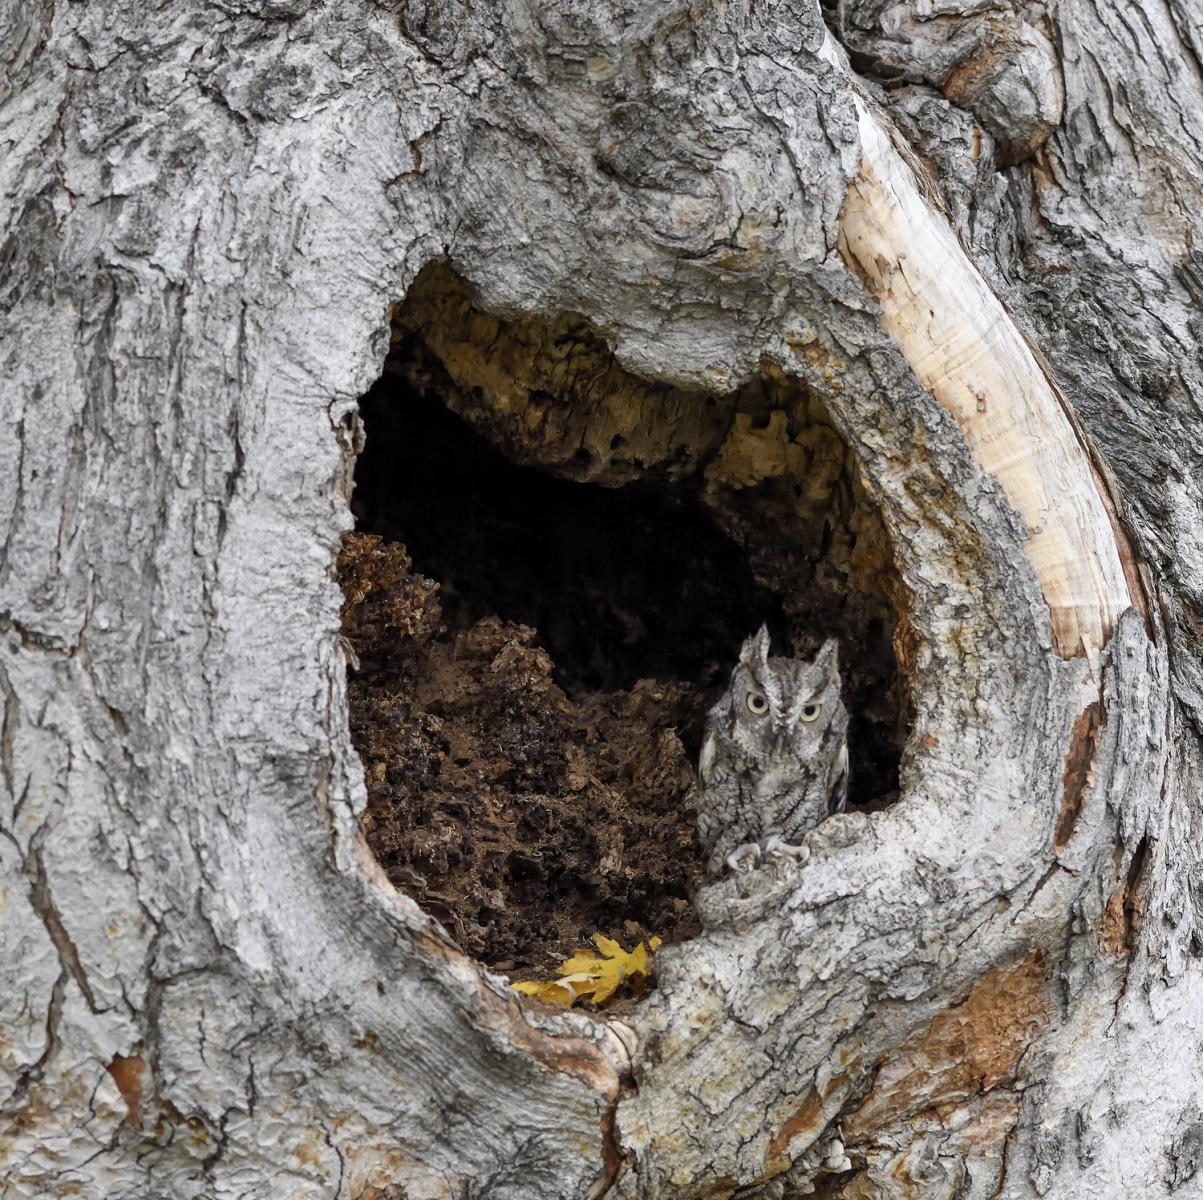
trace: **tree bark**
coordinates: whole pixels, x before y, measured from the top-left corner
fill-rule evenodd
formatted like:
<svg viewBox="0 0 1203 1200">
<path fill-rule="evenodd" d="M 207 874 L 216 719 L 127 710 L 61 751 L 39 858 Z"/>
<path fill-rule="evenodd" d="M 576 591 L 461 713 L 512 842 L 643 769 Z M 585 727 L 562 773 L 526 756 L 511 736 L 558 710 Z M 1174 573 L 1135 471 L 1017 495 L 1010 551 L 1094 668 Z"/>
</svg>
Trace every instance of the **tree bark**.
<svg viewBox="0 0 1203 1200">
<path fill-rule="evenodd" d="M 1203 1011 L 1199 788 L 1203 729 L 1203 321 L 1203 24 L 1187 3 L 1081 0 L 1038 6 L 658 2 L 322 4 L 291 1 L 109 5 L 11 4 L 4 15 L 3 434 L 0 438 L 2 1029 L 4 1195 L 27 1197 L 726 1197 L 1166 1197 L 1198 1188 Z M 363 772 L 348 736 L 335 563 L 358 441 L 356 402 L 381 368 L 391 314 L 424 266 L 441 261 L 468 283 L 477 309 L 509 321 L 587 320 L 632 377 L 720 396 L 761 375 L 780 388 L 782 410 L 819 396 L 887 533 L 901 604 L 896 644 L 912 712 L 898 804 L 834 817 L 811 835 L 808 863 L 709 883 L 696 896 L 703 934 L 659 953 L 659 987 L 622 1020 L 531 1004 L 461 954 L 436 922 L 388 884 L 359 833 Z"/>
</svg>

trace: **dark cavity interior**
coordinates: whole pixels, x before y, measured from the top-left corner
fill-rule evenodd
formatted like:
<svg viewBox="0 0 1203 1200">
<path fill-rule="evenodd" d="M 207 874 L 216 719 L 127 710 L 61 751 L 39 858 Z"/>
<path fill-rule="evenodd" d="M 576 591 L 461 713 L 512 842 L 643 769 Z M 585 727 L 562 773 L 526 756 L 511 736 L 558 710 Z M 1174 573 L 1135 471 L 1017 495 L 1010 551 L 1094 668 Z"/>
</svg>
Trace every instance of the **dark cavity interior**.
<svg viewBox="0 0 1203 1200">
<path fill-rule="evenodd" d="M 439 582 L 443 618 L 450 632 L 459 632 L 490 616 L 532 627 L 553 661 L 555 679 L 570 695 L 630 688 L 641 678 L 713 683 L 731 666 L 732 646 L 766 620 L 779 640 L 784 632 L 781 604 L 772 592 L 756 583 L 746 555 L 716 524 L 693 492 L 643 483 L 614 487 L 563 480 L 536 468 L 518 466 L 444 405 L 447 382 L 430 361 L 416 382 L 406 367 L 427 356 L 417 338 L 403 340 L 383 377 L 360 402 L 367 440 L 357 469 L 354 508 L 358 528 L 404 544 L 418 572 Z"/>
<path fill-rule="evenodd" d="M 760 381 L 727 397 L 684 392 L 632 378 L 582 323 L 507 324 L 478 311 L 463 285 L 443 269 L 421 277 L 395 319 L 393 343 L 382 377 L 360 401 L 366 442 L 355 473 L 355 529 L 340 559 L 345 632 L 360 661 L 349 680 L 352 735 L 366 767 L 368 839 L 390 878 L 442 921 L 468 954 L 518 979 L 544 975 L 597 931 L 631 945 L 652 935 L 678 940 L 697 931 L 688 898 L 700 871 L 690 796 L 706 710 L 722 690 L 743 638 L 767 621 L 778 653 L 810 654 L 827 635 L 840 636 L 850 731 L 853 805 L 881 805 L 895 797 L 906 704 L 891 643 L 897 591 L 884 533 L 856 485 L 846 452 L 816 400 L 785 384 Z"/>
</svg>

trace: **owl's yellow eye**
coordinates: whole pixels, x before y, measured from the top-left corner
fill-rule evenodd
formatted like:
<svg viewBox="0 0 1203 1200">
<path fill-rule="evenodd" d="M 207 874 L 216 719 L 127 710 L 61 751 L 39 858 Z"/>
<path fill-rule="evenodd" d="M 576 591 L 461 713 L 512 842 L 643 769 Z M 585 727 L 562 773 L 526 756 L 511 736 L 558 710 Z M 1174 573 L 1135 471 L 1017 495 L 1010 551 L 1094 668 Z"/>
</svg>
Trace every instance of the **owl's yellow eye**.
<svg viewBox="0 0 1203 1200">
<path fill-rule="evenodd" d="M 766 697 L 761 693 L 757 691 L 749 691 L 746 700 L 746 704 L 749 711 L 755 715 L 762 715 L 768 711 L 769 706 Z"/>
<path fill-rule="evenodd" d="M 801 716 L 802 720 L 809 723 L 815 721 L 821 713 L 823 706 L 819 703 L 812 703 L 803 707 L 801 711 Z"/>
</svg>

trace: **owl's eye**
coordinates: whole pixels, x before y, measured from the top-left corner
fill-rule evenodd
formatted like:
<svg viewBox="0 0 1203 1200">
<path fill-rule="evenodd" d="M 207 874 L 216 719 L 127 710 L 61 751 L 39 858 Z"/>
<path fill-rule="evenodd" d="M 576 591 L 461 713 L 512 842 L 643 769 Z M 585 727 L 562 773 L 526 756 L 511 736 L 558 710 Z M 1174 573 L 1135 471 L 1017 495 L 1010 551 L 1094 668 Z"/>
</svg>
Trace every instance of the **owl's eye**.
<svg viewBox="0 0 1203 1200">
<path fill-rule="evenodd" d="M 746 700 L 746 704 L 749 711 L 755 715 L 763 715 L 768 709 L 769 705 L 767 699 L 762 693 L 755 691 L 749 691 Z"/>
<path fill-rule="evenodd" d="M 819 716 L 822 710 L 822 705 L 819 703 L 812 703 L 803 707 L 801 711 L 801 716 L 802 720 L 809 723 L 815 721 Z"/>
</svg>

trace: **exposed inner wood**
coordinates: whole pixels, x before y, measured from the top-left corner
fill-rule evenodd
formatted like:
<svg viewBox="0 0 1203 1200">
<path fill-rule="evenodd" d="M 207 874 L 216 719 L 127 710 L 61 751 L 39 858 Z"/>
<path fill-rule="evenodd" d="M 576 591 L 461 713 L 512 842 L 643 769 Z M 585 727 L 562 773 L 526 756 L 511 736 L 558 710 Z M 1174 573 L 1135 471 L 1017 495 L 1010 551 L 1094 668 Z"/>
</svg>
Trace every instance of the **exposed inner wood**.
<svg viewBox="0 0 1203 1200">
<path fill-rule="evenodd" d="M 1149 854 L 1149 842 L 1143 838 L 1134 851 L 1126 871 L 1111 895 L 1104 909 L 1100 922 L 1099 937 L 1100 943 L 1106 952 L 1117 957 L 1129 955 L 1133 949 L 1135 935 L 1143 914 L 1146 898 L 1144 890 Z M 1116 854 L 1122 863 L 1122 850 Z"/>
<path fill-rule="evenodd" d="M 1072 837 L 1086 793 L 1092 779 L 1095 756 L 1104 719 L 1102 703 L 1096 700 L 1087 706 L 1078 717 L 1071 735 L 1071 745 L 1065 761 L 1063 801 L 1055 832 L 1054 849 L 1059 853 L 1067 847 Z"/>
<path fill-rule="evenodd" d="M 1064 657 L 1093 654 L 1105 645 L 1120 611 L 1137 601 L 1130 591 L 1118 542 L 1120 536 L 1103 499 L 1101 481 L 1066 412 L 1065 402 L 1014 320 L 972 262 L 945 217 L 926 200 L 911 170 L 865 103 L 856 100 L 863 148 L 862 173 L 849 189 L 842 212 L 839 246 L 847 265 L 858 273 L 881 308 L 880 320 L 921 382 L 955 417 L 982 469 L 994 475 L 1027 528 L 1027 551 L 1048 602 L 1056 649 Z"/>
<path fill-rule="evenodd" d="M 978 1184 L 1001 1183 L 1002 1148 L 1017 1119 L 1019 1098 L 1011 1086 L 1018 1077 L 1023 1055 L 1049 1024 L 1048 964 L 1041 950 L 982 975 L 962 1001 L 944 1010 L 879 1069 L 869 1092 L 841 1125 L 845 1148 L 857 1171 L 834 1182 L 826 1194 L 844 1200 L 863 1200 L 882 1195 L 917 1198 L 930 1195 L 930 1164 L 922 1149 L 936 1139 L 951 1162 L 962 1159 L 945 1183 L 968 1182 L 969 1172 Z"/>
<path fill-rule="evenodd" d="M 860 1138 L 876 1136 L 893 1120 L 908 1118 L 926 1109 L 945 1110 L 1013 1080 L 1022 1054 L 1048 1022 L 1047 969 L 1043 952 L 1035 949 L 1022 960 L 1000 968 L 978 979 L 964 1001 L 947 1009 L 879 1071 L 871 1091 L 844 1123 L 845 1139 L 851 1144 Z"/>
<path fill-rule="evenodd" d="M 826 1124 L 829 1118 L 830 1102 L 834 1094 L 846 1095 L 849 1084 L 848 1077 L 840 1075 L 827 1082 L 821 1094 L 813 1087 L 796 1113 L 777 1131 L 770 1143 L 767 1160 L 773 1168 L 778 1169 L 792 1161 L 791 1144 L 797 1139 L 803 1139 L 803 1144 L 808 1143 Z"/>
<path fill-rule="evenodd" d="M 111 1059 L 107 1069 L 118 1089 L 128 1112 L 124 1122 L 134 1126 L 140 1125 L 143 1118 L 143 1104 L 148 1087 L 152 1085 L 149 1069 L 144 1059 L 139 1055 L 125 1056 L 117 1054 Z"/>
</svg>

